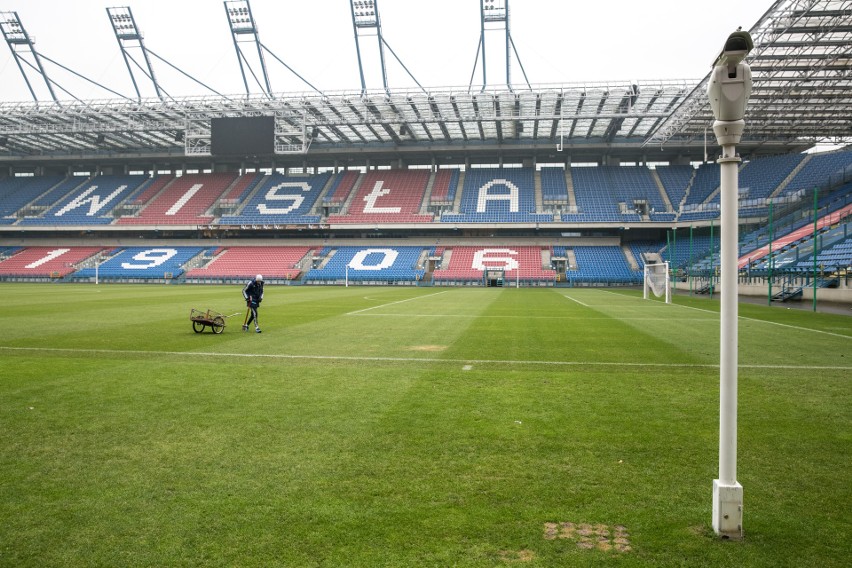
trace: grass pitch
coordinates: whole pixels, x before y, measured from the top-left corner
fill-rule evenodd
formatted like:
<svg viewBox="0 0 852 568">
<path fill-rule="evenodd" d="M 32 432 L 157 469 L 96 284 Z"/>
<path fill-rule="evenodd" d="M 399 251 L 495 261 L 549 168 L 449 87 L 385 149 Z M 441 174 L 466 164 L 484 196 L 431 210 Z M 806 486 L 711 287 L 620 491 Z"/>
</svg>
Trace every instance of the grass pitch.
<svg viewBox="0 0 852 568">
<path fill-rule="evenodd" d="M 852 317 L 740 305 L 738 481 L 744 486 L 744 541 L 719 542 L 710 529 L 712 480 L 718 475 L 718 303 L 676 296 L 674 305 L 644 300 L 633 290 L 267 287 L 261 314 L 262 335 L 240 331 L 245 309 L 237 286 L 4 285 L 0 291 L 7 299 L 0 320 L 0 566 L 820 566 L 846 566 L 852 554 L 852 383 Z M 238 314 L 221 335 L 193 333 L 189 319 L 191 307 Z"/>
</svg>

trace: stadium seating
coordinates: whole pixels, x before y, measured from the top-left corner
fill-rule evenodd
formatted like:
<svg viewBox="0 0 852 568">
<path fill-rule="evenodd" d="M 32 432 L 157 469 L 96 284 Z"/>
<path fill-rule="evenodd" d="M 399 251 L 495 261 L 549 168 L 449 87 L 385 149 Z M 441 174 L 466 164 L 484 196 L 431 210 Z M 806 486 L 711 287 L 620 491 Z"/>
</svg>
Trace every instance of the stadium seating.
<svg viewBox="0 0 852 568">
<path fill-rule="evenodd" d="M 56 278 L 67 276 L 76 270 L 76 265 L 100 252 L 103 247 L 48 247 L 39 246 L 24 248 L 12 253 L 6 260 L 0 260 L 0 275 L 7 277 L 18 277 L 25 278 L 30 277 L 43 278 L 47 277 Z"/>
<path fill-rule="evenodd" d="M 119 249 L 116 254 L 104 262 L 99 267 L 99 275 L 100 279 L 131 280 L 170 279 L 180 277 L 184 271 L 183 265 L 203 251 L 204 247 L 195 247 L 163 245 L 159 246 L 133 247 Z M 93 277 L 96 269 L 89 267 L 77 271 L 75 277 Z"/>
<path fill-rule="evenodd" d="M 346 246 L 342 247 L 327 247 L 322 251 L 321 256 L 330 257 L 322 268 L 310 269 L 304 280 L 309 283 L 340 283 L 346 281 L 357 282 L 414 284 L 423 278 L 424 270 L 417 267 L 418 261 L 425 251 L 433 251 L 430 247 L 413 246 L 371 247 Z"/>
<path fill-rule="evenodd" d="M 459 213 L 446 213 L 441 216 L 441 221 L 447 223 L 546 223 L 554 221 L 552 215 L 536 214 L 534 172 L 531 168 L 482 168 L 467 170 L 465 178 Z"/>
<path fill-rule="evenodd" d="M 267 281 L 276 279 L 291 280 L 298 278 L 301 272 L 298 263 L 315 249 L 311 247 L 247 246 L 224 247 L 215 251 L 212 260 L 204 266 L 187 271 L 185 277 L 189 280 L 201 281 L 208 280 L 220 280 L 247 279 L 252 278 L 258 273 L 262 274 Z"/>
<path fill-rule="evenodd" d="M 822 187 L 830 177 L 852 166 L 852 151 L 847 151 L 816 154 L 810 156 L 808 161 L 798 172 L 785 188 L 784 193 L 793 193 L 800 190 L 810 190 L 816 187 Z"/>
<path fill-rule="evenodd" d="M 454 246 L 444 250 L 442 254 L 450 253 L 449 263 L 444 267 L 433 272 L 432 279 L 437 284 L 466 284 L 483 281 L 486 269 L 504 270 L 504 279 L 511 283 L 519 279 L 525 282 L 553 282 L 556 278 L 556 272 L 542 267 L 542 246 L 495 246 L 491 247 L 475 246 Z"/>
<path fill-rule="evenodd" d="M 621 248 L 617 246 L 578 246 L 572 248 L 577 261 L 577 267 L 573 270 L 566 270 L 566 276 L 569 282 L 573 284 L 639 284 L 642 280 L 642 272 L 632 270 Z"/>
<path fill-rule="evenodd" d="M 433 219 L 432 215 L 419 213 L 430 174 L 428 170 L 373 170 L 364 175 L 361 184 L 352 201 L 347 212 L 328 216 L 328 224 L 340 224 L 344 223 L 361 224 L 430 223 Z"/>
<path fill-rule="evenodd" d="M 642 220 L 635 209 L 634 200 L 644 200 L 652 208 L 662 211 L 666 209 L 655 183 L 646 168 L 601 166 L 572 168 L 571 172 L 578 209 L 578 213 L 562 214 L 562 220 L 566 222 L 638 222 Z"/>
<path fill-rule="evenodd" d="M 17 220 L 16 214 L 28 204 L 33 202 L 39 197 L 52 188 L 60 184 L 64 178 L 59 176 L 25 176 L 27 177 L 0 178 L 0 224 L 14 224 Z"/>
<path fill-rule="evenodd" d="M 565 176 L 565 169 L 558 167 L 544 167 L 540 170 L 542 194 L 544 203 L 568 203 L 568 191 Z"/>
<path fill-rule="evenodd" d="M 240 211 L 234 215 L 224 215 L 219 219 L 219 223 L 228 225 L 281 224 L 314 224 L 320 222 L 320 216 L 309 214 L 315 204 L 320 193 L 328 182 L 332 174 L 326 173 L 313 176 L 285 176 L 279 173 L 274 173 L 263 178 L 254 194 Z"/>
<path fill-rule="evenodd" d="M 161 191 L 144 204 L 137 215 L 118 218 L 118 225 L 188 225 L 207 224 L 214 218 L 206 214 L 215 202 L 236 179 L 237 174 L 230 172 L 228 173 L 196 174 L 188 174 L 174 179 Z"/>
<path fill-rule="evenodd" d="M 695 169 L 692 166 L 680 165 L 678 166 L 658 166 L 655 171 L 660 179 L 674 209 L 677 210 L 685 197 L 687 188 L 695 173 Z"/>
<path fill-rule="evenodd" d="M 430 197 L 430 203 L 435 204 L 449 204 L 453 202 L 455 197 L 460 173 L 458 169 L 442 169 L 435 173 L 432 191 Z"/>
<path fill-rule="evenodd" d="M 114 220 L 113 209 L 139 187 L 149 179 L 145 176 L 111 176 L 103 175 L 91 178 L 48 208 L 40 217 L 25 217 L 19 224 L 24 225 L 65 225 L 82 226 L 111 224 Z"/>
<path fill-rule="evenodd" d="M 359 171 L 344 171 L 335 174 L 330 188 L 323 201 L 323 205 L 334 206 L 339 206 L 345 203 L 360 175 Z"/>
</svg>

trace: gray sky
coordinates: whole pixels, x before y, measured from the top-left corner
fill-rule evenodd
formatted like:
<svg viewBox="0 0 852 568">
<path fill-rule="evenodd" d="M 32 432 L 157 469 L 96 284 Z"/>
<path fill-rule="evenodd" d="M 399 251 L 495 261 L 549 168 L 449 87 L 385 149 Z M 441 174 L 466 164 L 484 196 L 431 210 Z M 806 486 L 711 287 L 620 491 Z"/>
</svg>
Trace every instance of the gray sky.
<svg viewBox="0 0 852 568">
<path fill-rule="evenodd" d="M 689 0 L 510 0 L 512 38 L 530 82 L 535 85 L 612 81 L 703 78 L 729 33 L 739 26 L 749 30 L 772 4 L 772 0 L 715 0 L 711 4 Z M 102 0 L 0 0 L 0 12 L 16 11 L 40 53 L 127 96 L 136 97 L 105 7 L 130 6 L 148 49 L 225 95 L 245 93 L 222 0 L 138 0 L 134 2 L 106 2 Z M 361 90 L 349 0 L 250 0 L 262 43 L 315 86 L 326 92 Z M 424 88 L 467 87 L 473 73 L 480 33 L 479 0 L 379 0 L 383 34 L 386 41 Z M 32 99 L 7 46 L 0 46 L 0 101 L 28 101 Z M 154 59 L 153 64 L 159 83 L 172 97 L 212 94 Z M 486 33 L 489 86 L 505 85 L 505 46 L 501 30 Z M 48 75 L 79 98 L 116 98 L 109 93 L 78 80 L 47 62 Z M 269 55 L 265 56 L 274 92 L 294 92 L 311 90 Z M 368 89 L 381 89 L 375 36 L 360 38 Z M 417 87 L 387 50 L 388 81 L 392 90 Z M 512 82 L 524 83 L 520 67 L 512 61 Z M 143 96 L 154 96 L 149 82 L 141 86 Z M 477 64 L 474 85 L 482 84 L 481 66 Z M 42 84 L 37 92 L 41 100 L 50 100 Z M 243 44 L 244 52 L 253 54 L 253 44 Z M 251 83 L 252 92 L 260 93 L 259 87 Z M 139 50 L 131 50 L 141 63 Z"/>
</svg>

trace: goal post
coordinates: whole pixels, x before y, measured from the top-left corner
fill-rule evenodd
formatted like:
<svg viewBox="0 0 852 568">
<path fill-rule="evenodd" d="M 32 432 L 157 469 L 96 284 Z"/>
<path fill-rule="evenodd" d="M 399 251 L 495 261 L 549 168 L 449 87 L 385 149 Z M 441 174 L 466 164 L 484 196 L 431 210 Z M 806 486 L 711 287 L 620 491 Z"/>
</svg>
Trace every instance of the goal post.
<svg viewBox="0 0 852 568">
<path fill-rule="evenodd" d="M 669 277 L 669 262 L 653 264 L 644 264 L 643 291 L 643 299 L 649 299 L 649 290 L 657 297 L 665 296 L 665 303 L 671 304 L 671 280 Z"/>
</svg>

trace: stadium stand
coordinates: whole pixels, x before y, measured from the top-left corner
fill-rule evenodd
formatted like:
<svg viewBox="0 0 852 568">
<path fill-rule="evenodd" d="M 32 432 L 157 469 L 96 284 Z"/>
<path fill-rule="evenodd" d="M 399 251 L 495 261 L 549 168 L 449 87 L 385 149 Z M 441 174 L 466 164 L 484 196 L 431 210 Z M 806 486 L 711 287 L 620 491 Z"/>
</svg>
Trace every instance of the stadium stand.
<svg viewBox="0 0 852 568">
<path fill-rule="evenodd" d="M 445 285 L 468 285 L 482 282 L 486 269 L 503 270 L 505 281 L 514 282 L 519 280 L 525 283 L 546 283 L 555 282 L 557 274 L 554 270 L 543 268 L 542 247 L 538 246 L 453 246 L 442 251 L 443 256 L 450 256 L 446 267 L 433 271 L 432 277 L 433 283 Z M 544 248 L 550 251 L 550 246 Z"/>
<path fill-rule="evenodd" d="M 53 204 L 40 217 L 28 217 L 21 220 L 20 225 L 68 225 L 81 226 L 110 224 L 115 220 L 113 209 L 150 178 L 143 176 L 101 176 L 92 178 Z"/>
<path fill-rule="evenodd" d="M 187 281 L 204 282 L 253 278 L 258 273 L 262 274 L 267 281 L 297 279 L 303 271 L 299 264 L 305 261 L 310 261 L 311 255 L 316 249 L 312 247 L 248 246 L 232 246 L 214 250 L 211 257 L 204 266 L 188 270 L 185 275 Z"/>
<path fill-rule="evenodd" d="M 794 193 L 801 190 L 810 190 L 816 187 L 822 187 L 828 179 L 852 166 L 852 151 L 833 152 L 811 155 L 807 161 L 785 188 L 784 193 Z"/>
<path fill-rule="evenodd" d="M 578 214 L 562 214 L 562 220 L 566 222 L 638 222 L 643 219 L 637 211 L 637 202 L 645 202 L 647 209 L 653 208 L 662 211 L 666 209 L 658 190 L 648 170 L 644 168 L 628 167 L 601 166 L 595 167 L 572 168 L 571 171 L 578 208 Z"/>
<path fill-rule="evenodd" d="M 341 206 L 345 203 L 354 187 L 361 173 L 353 170 L 340 172 L 335 175 L 333 179 L 331 188 L 323 200 L 324 205 L 333 206 Z"/>
<path fill-rule="evenodd" d="M 163 245 L 159 246 L 136 247 L 120 248 L 114 255 L 99 266 L 99 278 L 106 280 L 120 280 L 125 281 L 173 279 L 182 275 L 184 271 L 184 265 L 191 259 L 206 250 L 202 247 L 176 246 Z M 94 277 L 95 268 L 87 267 L 76 272 L 74 277 L 85 278 Z"/>
<path fill-rule="evenodd" d="M 574 285 L 579 284 L 635 284 L 641 283 L 643 273 L 631 269 L 623 251 L 617 246 L 578 246 L 572 248 L 577 261 L 576 269 L 567 271 L 566 276 L 569 282 Z"/>
<path fill-rule="evenodd" d="M 455 198 L 460 173 L 458 169 L 442 169 L 435 173 L 433 186 L 430 198 L 430 203 L 435 204 L 451 204 Z"/>
<path fill-rule="evenodd" d="M 320 222 L 321 216 L 309 214 L 330 177 L 330 172 L 313 176 L 285 176 L 279 173 L 274 173 L 266 176 L 257 184 L 258 188 L 246 204 L 235 215 L 224 215 L 218 220 L 222 224 L 228 225 L 259 224 L 312 224 Z"/>
<path fill-rule="evenodd" d="M 568 203 L 568 191 L 565 179 L 565 172 L 564 168 L 554 167 L 543 167 L 540 171 L 543 201 L 546 203 Z"/>
<path fill-rule="evenodd" d="M 78 264 L 102 251 L 104 247 L 49 247 L 37 246 L 23 248 L 16 251 L 11 251 L 8 258 L 0 259 L 0 276 L 16 278 L 62 278 L 74 272 Z"/>
<path fill-rule="evenodd" d="M 366 224 L 421 223 L 433 222 L 432 214 L 424 215 L 419 213 L 430 174 L 427 170 L 374 170 L 365 174 L 347 212 L 328 216 L 328 224 L 349 223 Z"/>
<path fill-rule="evenodd" d="M 536 214 L 534 178 L 534 170 L 530 168 L 475 168 L 466 172 L 459 213 L 446 213 L 441 216 L 441 221 L 447 223 L 544 223 L 553 221 L 552 215 Z"/>
<path fill-rule="evenodd" d="M 148 201 L 143 204 L 137 215 L 120 217 L 117 224 L 124 225 L 192 225 L 209 223 L 214 217 L 206 213 L 231 185 L 237 177 L 237 173 L 188 174 L 174 179 Z"/>
<path fill-rule="evenodd" d="M 692 166 L 680 165 L 678 166 L 658 166 L 655 170 L 668 196 L 674 210 L 678 210 L 685 197 L 696 170 Z"/>
<path fill-rule="evenodd" d="M 64 178 L 57 176 L 25 176 L 27 177 L 0 178 L 0 224 L 11 225 L 18 220 L 18 214 L 28 204 L 33 202 L 41 195 L 62 182 Z"/>
<path fill-rule="evenodd" d="M 417 267 L 421 257 L 432 252 L 433 248 L 416 246 L 370 247 L 345 246 L 343 247 L 326 247 L 320 255 L 326 259 L 322 266 L 310 270 L 305 277 L 305 283 L 337 284 L 346 281 L 364 283 L 404 284 L 413 284 L 422 279 L 425 270 Z"/>
</svg>

